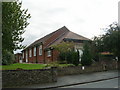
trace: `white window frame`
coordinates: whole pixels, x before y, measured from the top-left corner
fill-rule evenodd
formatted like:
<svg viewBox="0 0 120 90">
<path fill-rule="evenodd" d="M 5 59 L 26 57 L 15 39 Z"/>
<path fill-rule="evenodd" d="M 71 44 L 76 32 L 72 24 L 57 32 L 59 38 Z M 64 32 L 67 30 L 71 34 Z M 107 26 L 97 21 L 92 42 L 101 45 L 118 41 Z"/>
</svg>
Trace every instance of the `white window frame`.
<svg viewBox="0 0 120 90">
<path fill-rule="evenodd" d="M 36 47 L 34 47 L 34 56 L 36 56 Z"/>
<path fill-rule="evenodd" d="M 51 55 L 51 50 L 48 50 L 47 52 L 47 56 L 50 57 Z"/>
<path fill-rule="evenodd" d="M 29 57 L 32 57 L 32 49 L 29 49 Z"/>
</svg>

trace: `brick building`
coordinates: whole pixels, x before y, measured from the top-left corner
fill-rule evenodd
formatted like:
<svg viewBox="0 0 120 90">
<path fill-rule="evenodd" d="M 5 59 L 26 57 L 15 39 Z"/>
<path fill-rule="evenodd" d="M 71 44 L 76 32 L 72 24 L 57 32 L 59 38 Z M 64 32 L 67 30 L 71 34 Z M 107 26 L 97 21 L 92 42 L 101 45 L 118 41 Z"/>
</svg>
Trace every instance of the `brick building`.
<svg viewBox="0 0 120 90">
<path fill-rule="evenodd" d="M 68 30 L 65 26 L 61 28 L 43 37 L 38 40 L 37 40 L 23 50 L 22 53 L 23 62 L 30 63 L 47 63 L 55 61 L 58 59 L 59 52 L 51 47 L 52 45 L 56 45 L 59 44 L 64 41 L 65 42 L 72 42 L 70 41 L 74 42 L 74 46 L 76 50 L 77 48 L 80 52 L 81 54 L 82 52 L 82 50 L 81 50 L 83 47 L 83 42 L 87 40 L 87 41 L 91 39 L 86 38 L 82 36 L 72 32 L 69 30 Z"/>
</svg>

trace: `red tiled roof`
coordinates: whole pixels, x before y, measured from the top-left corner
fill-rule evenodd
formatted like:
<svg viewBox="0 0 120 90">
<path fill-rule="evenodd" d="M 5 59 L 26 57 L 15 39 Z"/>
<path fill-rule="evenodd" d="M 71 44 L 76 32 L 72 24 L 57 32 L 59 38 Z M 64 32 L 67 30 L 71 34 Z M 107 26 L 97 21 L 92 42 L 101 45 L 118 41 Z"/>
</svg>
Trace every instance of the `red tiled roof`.
<svg viewBox="0 0 120 90">
<path fill-rule="evenodd" d="M 101 52 L 102 55 L 112 55 L 114 53 L 106 52 Z"/>
<path fill-rule="evenodd" d="M 31 47 L 42 42 L 45 46 L 46 49 L 48 47 L 55 44 L 59 44 L 64 38 L 76 39 L 81 40 L 91 40 L 82 36 L 72 32 L 69 30 L 64 26 L 63 27 L 45 36 L 37 40 L 28 46 L 27 48 Z M 58 35 L 56 39 L 55 37 L 50 43 L 49 40 L 51 40 L 52 36 L 56 36 L 54 35 Z"/>
</svg>

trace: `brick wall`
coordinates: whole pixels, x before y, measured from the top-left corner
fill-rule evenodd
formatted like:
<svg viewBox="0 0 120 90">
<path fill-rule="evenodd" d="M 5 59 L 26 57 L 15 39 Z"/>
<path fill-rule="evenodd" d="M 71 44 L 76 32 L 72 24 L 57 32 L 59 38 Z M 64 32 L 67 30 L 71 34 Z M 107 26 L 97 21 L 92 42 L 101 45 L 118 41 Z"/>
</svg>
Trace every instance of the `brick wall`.
<svg viewBox="0 0 120 90">
<path fill-rule="evenodd" d="M 19 87 L 25 85 L 36 84 L 40 83 L 38 84 L 43 83 L 56 82 L 57 80 L 56 68 L 53 68 L 49 69 L 45 69 L 31 70 L 3 70 L 2 73 L 2 83 L 3 87 Z"/>
<path fill-rule="evenodd" d="M 58 73 L 58 76 L 70 75 L 75 74 L 79 74 L 92 72 L 96 72 L 110 70 L 114 70 L 118 68 L 118 66 L 116 65 L 118 65 L 116 61 L 112 61 L 110 62 L 106 63 L 108 64 L 97 63 L 93 64 L 95 65 L 89 66 L 85 66 L 85 68 L 83 71 L 81 66 L 74 66 L 64 67 L 60 67 L 57 69 Z"/>
<path fill-rule="evenodd" d="M 49 69 L 45 69 L 31 70 L 3 70 L 2 73 L 2 83 L 3 87 L 19 87 L 24 85 L 37 84 L 43 83 L 56 82 L 59 75 L 60 76 L 69 75 L 76 74 L 80 74 L 87 73 L 96 72 L 110 70 L 114 70 L 118 68 L 117 65 L 116 61 L 112 61 L 114 62 L 111 62 L 105 66 L 104 64 L 97 63 L 91 66 L 85 66 L 85 68 L 83 71 L 81 66 L 75 66 L 63 67 L 59 67 L 57 68 L 53 67 Z"/>
</svg>

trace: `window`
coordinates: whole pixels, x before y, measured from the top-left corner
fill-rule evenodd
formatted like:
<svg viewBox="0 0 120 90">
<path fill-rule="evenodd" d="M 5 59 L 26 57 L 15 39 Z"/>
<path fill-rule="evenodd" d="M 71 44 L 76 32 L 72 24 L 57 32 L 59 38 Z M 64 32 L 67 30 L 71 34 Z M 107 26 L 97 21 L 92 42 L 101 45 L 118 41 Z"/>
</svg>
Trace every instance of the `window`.
<svg viewBox="0 0 120 90">
<path fill-rule="evenodd" d="M 36 56 L 36 47 L 34 47 L 34 56 Z"/>
<path fill-rule="evenodd" d="M 24 51 L 22 55 L 23 55 L 23 59 L 24 57 Z"/>
<path fill-rule="evenodd" d="M 28 62 L 28 51 L 26 51 L 26 62 Z"/>
<path fill-rule="evenodd" d="M 42 45 L 40 45 L 39 50 L 39 55 L 42 55 Z"/>
<path fill-rule="evenodd" d="M 29 49 L 29 57 L 32 57 L 32 49 Z"/>
<path fill-rule="evenodd" d="M 51 56 L 51 50 L 50 50 L 48 51 L 47 52 L 47 56 Z"/>
</svg>

